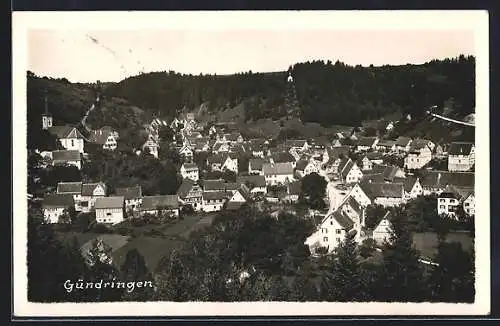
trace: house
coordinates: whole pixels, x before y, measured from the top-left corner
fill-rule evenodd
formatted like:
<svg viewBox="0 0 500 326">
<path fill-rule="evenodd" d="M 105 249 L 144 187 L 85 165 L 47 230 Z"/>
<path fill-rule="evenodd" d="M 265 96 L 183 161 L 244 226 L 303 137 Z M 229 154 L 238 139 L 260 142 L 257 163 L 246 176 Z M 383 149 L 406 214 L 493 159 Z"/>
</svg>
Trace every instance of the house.
<svg viewBox="0 0 500 326">
<path fill-rule="evenodd" d="M 187 143 L 185 143 L 179 150 L 179 155 L 183 157 L 185 161 L 192 161 L 193 157 L 193 149 L 191 145 Z"/>
<path fill-rule="evenodd" d="M 156 158 L 158 158 L 158 153 L 159 145 L 158 140 L 153 134 L 149 134 L 148 138 L 142 147 L 142 150 L 152 155 Z"/>
<path fill-rule="evenodd" d="M 395 141 L 391 140 L 380 140 L 375 147 L 376 150 L 387 152 L 391 152 L 396 150 L 396 148 Z"/>
<path fill-rule="evenodd" d="M 96 223 L 114 224 L 121 223 L 124 219 L 124 196 L 111 196 L 109 197 L 98 197 L 95 202 Z"/>
<path fill-rule="evenodd" d="M 79 205 L 82 212 L 90 212 L 94 208 L 95 204 L 97 198 L 107 196 L 107 186 L 102 181 L 97 183 L 86 183 L 82 184 L 81 192 L 81 196 L 79 201 Z"/>
<path fill-rule="evenodd" d="M 266 185 L 270 185 L 285 184 L 294 180 L 293 177 L 293 169 L 294 169 L 292 164 L 287 162 L 288 163 L 265 163 L 262 168 L 266 182 Z"/>
<path fill-rule="evenodd" d="M 434 149 L 434 153 L 433 153 L 436 158 L 446 158 L 448 155 L 448 148 L 447 144 L 443 143 L 437 143 Z"/>
<path fill-rule="evenodd" d="M 355 234 L 354 223 L 345 213 L 339 210 L 335 210 L 335 211 L 327 215 L 322 221 L 314 233 L 306 239 L 305 244 L 309 247 L 310 251 L 314 256 L 316 253 L 318 248 L 326 248 L 327 252 L 331 253 L 338 247 L 341 242 L 343 242 L 346 236 Z"/>
<path fill-rule="evenodd" d="M 456 216 L 456 212 L 458 207 L 460 204 L 460 197 L 458 194 L 451 192 L 443 192 L 438 196 L 437 201 L 437 211 L 440 216 L 443 215 L 447 216 L 452 217 Z"/>
<path fill-rule="evenodd" d="M 284 199 L 286 202 L 291 203 L 295 203 L 298 201 L 300 193 L 301 193 L 301 183 L 300 181 L 296 181 L 287 184 L 287 193 Z"/>
<path fill-rule="evenodd" d="M 464 213 L 469 216 L 475 216 L 475 206 L 474 189 L 466 188 L 461 188 L 453 186 L 447 186 L 444 191 L 439 194 L 437 200 L 437 207 L 439 215 L 445 215 L 451 217 L 456 217 L 457 211 L 459 207 L 462 208 Z"/>
<path fill-rule="evenodd" d="M 467 195 L 463 196 L 463 207 L 466 214 L 470 216 L 474 216 L 475 214 L 475 195 L 474 190 L 470 191 L 469 192 Z"/>
<path fill-rule="evenodd" d="M 194 139 L 191 143 L 194 148 L 194 152 L 206 152 L 210 150 L 209 141 L 209 139 L 205 137 L 201 137 L 203 138 L 198 138 Z"/>
<path fill-rule="evenodd" d="M 365 209 L 352 197 L 348 196 L 342 202 L 337 209 L 338 209 L 352 220 L 354 224 L 354 228 L 358 231 L 355 236 L 355 240 L 359 242 L 361 235 L 361 228 L 365 226 Z"/>
<path fill-rule="evenodd" d="M 117 133 L 112 130 L 110 130 L 107 128 L 101 128 L 96 130 L 92 130 L 90 135 L 89 138 L 89 142 L 96 144 L 102 147 L 102 149 L 107 150 L 115 150 L 117 147 L 117 142 L 118 140 Z"/>
<path fill-rule="evenodd" d="M 368 152 L 367 154 L 366 152 L 366 157 L 374 164 L 383 164 L 384 160 L 384 156 L 383 153 L 375 152 Z"/>
<path fill-rule="evenodd" d="M 251 152 L 253 157 L 258 157 L 263 158 L 267 155 L 266 140 L 264 139 L 252 139 L 248 141 L 249 152 L 250 151 Z"/>
<path fill-rule="evenodd" d="M 435 146 L 435 144 L 430 140 L 418 138 L 419 139 L 416 139 L 412 140 L 412 142 L 410 146 L 410 148 L 414 145 L 418 147 L 422 147 L 427 146 L 431 151 L 432 152 L 434 150 Z"/>
<path fill-rule="evenodd" d="M 219 211 L 221 210 L 228 199 L 229 196 L 233 197 L 231 192 L 221 191 L 205 192 L 205 190 L 202 194 L 202 200 L 203 206 L 202 210 L 205 212 L 210 212 Z"/>
<path fill-rule="evenodd" d="M 142 189 L 140 185 L 136 185 L 138 186 L 129 187 L 117 188 L 116 187 L 115 192 L 117 196 L 123 196 L 125 201 L 125 207 L 127 211 L 136 211 L 139 206 L 141 205 L 142 201 Z"/>
<path fill-rule="evenodd" d="M 226 153 L 230 152 L 231 148 L 229 143 L 225 143 L 217 142 L 213 145 L 212 152 L 216 154 L 222 153 Z"/>
<path fill-rule="evenodd" d="M 184 179 L 177 192 L 178 197 L 181 204 L 185 206 L 191 206 L 195 211 L 199 211 L 203 208 L 202 195 L 202 188 L 197 183 L 190 179 Z"/>
<path fill-rule="evenodd" d="M 431 161 L 432 157 L 432 151 L 427 144 L 427 142 L 413 141 L 407 156 L 405 157 L 404 162 L 404 167 L 407 169 L 419 169 L 423 167 Z"/>
<path fill-rule="evenodd" d="M 364 171 L 368 171 L 373 169 L 373 162 L 365 155 L 361 161 L 361 170 Z"/>
<path fill-rule="evenodd" d="M 237 133 L 230 133 L 224 134 L 223 141 L 229 143 L 233 144 L 238 143 L 242 143 L 244 140 L 241 134 L 236 132 Z"/>
<path fill-rule="evenodd" d="M 208 164 L 212 171 L 222 171 L 227 170 L 232 171 L 236 173 L 238 173 L 238 160 L 236 156 L 232 154 L 215 154 L 217 155 L 213 155 L 209 156 L 207 160 Z"/>
<path fill-rule="evenodd" d="M 411 138 L 401 136 L 397 138 L 395 142 L 395 150 L 399 152 L 407 152 L 410 150 L 410 146 L 412 141 Z"/>
<path fill-rule="evenodd" d="M 390 183 L 382 182 L 384 183 L 376 182 L 364 181 L 359 184 L 362 190 L 370 200 L 374 204 L 381 205 L 385 207 L 392 207 L 402 205 L 405 201 L 404 190 L 403 183 Z"/>
<path fill-rule="evenodd" d="M 392 238 L 392 235 L 394 231 L 392 223 L 390 221 L 390 213 L 388 210 L 374 229 L 372 235 L 373 240 L 379 245 L 382 245 L 386 243 L 386 242 L 390 243 Z"/>
<path fill-rule="evenodd" d="M 82 189 L 82 182 L 59 182 L 57 185 L 56 194 L 61 195 L 68 195 L 72 196 L 74 203 L 74 207 L 76 211 L 81 211 L 80 203 L 81 199 Z"/>
<path fill-rule="evenodd" d="M 199 169 L 196 163 L 183 163 L 180 169 L 180 172 L 183 179 L 187 179 L 186 178 L 190 179 L 194 181 L 198 181 L 199 179 Z"/>
<path fill-rule="evenodd" d="M 70 208 L 75 206 L 74 199 L 72 195 L 64 194 L 48 194 L 44 199 L 42 205 L 43 214 L 45 223 L 60 223 L 59 218 Z"/>
<path fill-rule="evenodd" d="M 47 129 L 52 134 L 57 137 L 61 144 L 66 150 L 71 151 L 77 151 L 82 154 L 84 153 L 84 137 L 82 133 L 76 128 L 71 126 L 53 126 Z"/>
<path fill-rule="evenodd" d="M 319 164 L 313 159 L 309 159 L 311 160 L 299 160 L 296 165 L 296 171 L 300 177 L 303 177 L 311 173 L 318 173 L 319 171 Z"/>
<path fill-rule="evenodd" d="M 285 143 L 285 147 L 288 149 L 295 149 L 299 151 L 306 151 L 310 148 L 310 144 L 306 141 L 308 140 L 286 140 Z"/>
<path fill-rule="evenodd" d="M 453 186 L 457 188 L 465 189 L 469 189 L 473 190 L 475 182 L 475 174 L 472 172 L 459 172 L 437 171 L 425 171 L 422 176 L 420 182 L 422 186 L 424 196 L 434 193 L 438 194 L 442 192 L 449 186 Z"/>
<path fill-rule="evenodd" d="M 251 175 L 247 176 L 239 176 L 237 179 L 237 183 L 240 184 L 245 184 L 249 190 L 251 194 L 266 194 L 267 190 L 265 178 L 263 175 Z"/>
<path fill-rule="evenodd" d="M 240 185 L 237 189 L 233 191 L 232 195 L 228 197 L 228 200 L 226 205 L 226 209 L 231 210 L 239 209 L 242 205 L 250 201 L 251 201 L 249 190 L 245 185 Z"/>
<path fill-rule="evenodd" d="M 322 167 L 324 169 L 329 173 L 334 173 L 338 172 L 338 167 L 342 159 L 344 159 L 348 157 L 350 151 L 350 147 L 346 146 L 337 146 L 339 147 L 327 148 L 323 154 L 323 162 L 325 162 Z"/>
<path fill-rule="evenodd" d="M 349 158 L 347 159 L 343 159 L 340 163 L 338 169 L 338 173 L 343 182 L 347 184 L 354 183 L 358 182 L 363 177 L 363 173 L 362 172 L 354 161 Z"/>
<path fill-rule="evenodd" d="M 396 178 L 403 179 L 405 178 L 405 172 L 400 168 L 396 166 L 379 166 L 384 168 L 381 174 L 382 176 L 383 181 L 388 182 L 393 182 Z"/>
<path fill-rule="evenodd" d="M 82 153 L 77 150 L 54 150 L 56 151 L 52 151 L 52 159 L 51 164 L 55 166 L 57 165 L 61 165 L 74 166 L 78 168 L 78 170 L 81 170 L 82 166 L 81 158 L 81 154 Z"/>
<path fill-rule="evenodd" d="M 420 183 L 419 178 L 415 178 L 415 177 L 410 176 L 405 178 L 403 182 L 405 195 L 405 200 L 407 201 L 411 199 L 414 199 L 421 195 L 423 195 L 423 189 L 421 184 Z"/>
<path fill-rule="evenodd" d="M 374 149 L 378 142 L 379 141 L 377 137 L 360 137 L 357 141 L 356 151 L 367 151 L 373 149 Z"/>
<path fill-rule="evenodd" d="M 452 172 L 459 171 L 468 171 L 474 166 L 475 162 L 475 147 L 473 143 L 467 142 L 452 142 L 449 149 L 448 156 L 448 170 Z"/>
<path fill-rule="evenodd" d="M 266 160 L 258 158 L 251 158 L 249 161 L 248 166 L 248 170 L 249 174 L 264 175 L 262 168 L 265 163 L 269 163 Z"/>
<path fill-rule="evenodd" d="M 160 195 L 158 196 L 144 196 L 142 199 L 142 203 L 138 209 L 141 215 L 148 214 L 158 216 L 162 214 L 166 214 L 173 217 L 179 217 L 179 197 L 176 195 Z"/>
</svg>

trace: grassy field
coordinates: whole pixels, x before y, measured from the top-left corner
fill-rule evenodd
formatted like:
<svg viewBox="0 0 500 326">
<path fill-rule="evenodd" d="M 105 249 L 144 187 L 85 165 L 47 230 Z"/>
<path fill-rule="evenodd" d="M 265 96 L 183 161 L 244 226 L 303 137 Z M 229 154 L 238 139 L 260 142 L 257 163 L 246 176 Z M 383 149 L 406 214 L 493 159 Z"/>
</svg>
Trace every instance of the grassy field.
<svg viewBox="0 0 500 326">
<path fill-rule="evenodd" d="M 413 240 L 416 248 L 420 251 L 421 255 L 426 257 L 433 258 L 437 251 L 437 237 L 436 233 L 432 232 L 426 232 L 424 233 L 415 233 L 413 236 Z M 446 241 L 449 242 L 459 242 L 464 250 L 471 252 L 473 249 L 473 244 L 472 237 L 468 233 L 464 232 L 453 232 L 448 234 Z"/>
</svg>

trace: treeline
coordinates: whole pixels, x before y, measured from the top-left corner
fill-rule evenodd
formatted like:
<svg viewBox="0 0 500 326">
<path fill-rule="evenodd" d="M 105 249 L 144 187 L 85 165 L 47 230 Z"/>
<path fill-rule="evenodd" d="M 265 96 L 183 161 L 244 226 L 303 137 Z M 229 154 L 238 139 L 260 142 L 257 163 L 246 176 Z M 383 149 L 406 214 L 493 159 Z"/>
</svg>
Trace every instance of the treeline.
<svg viewBox="0 0 500 326">
<path fill-rule="evenodd" d="M 409 113 L 415 116 L 421 115 L 429 107 L 433 105 L 443 106 L 450 98 L 454 98 L 454 109 L 461 117 L 474 111 L 475 103 L 475 57 L 462 55 L 457 58 L 431 61 L 422 65 L 385 66 L 379 67 L 349 66 L 338 61 L 334 63 L 321 61 L 299 63 L 290 68 L 294 79 L 297 97 L 297 104 L 290 100 L 286 79 L 288 72 L 270 73 L 255 73 L 249 72 L 232 75 L 183 75 L 172 71 L 150 73 L 128 78 L 116 84 L 110 86 L 105 90 L 111 95 L 125 98 L 135 105 L 152 110 L 166 116 L 174 116 L 181 108 L 194 109 L 204 103 L 208 105 L 209 110 L 221 110 L 245 103 L 245 120 L 265 118 L 277 118 L 296 108 L 286 108 L 293 103 L 298 107 L 303 122 L 318 122 L 324 125 L 341 124 L 349 125 L 395 112 Z"/>
</svg>

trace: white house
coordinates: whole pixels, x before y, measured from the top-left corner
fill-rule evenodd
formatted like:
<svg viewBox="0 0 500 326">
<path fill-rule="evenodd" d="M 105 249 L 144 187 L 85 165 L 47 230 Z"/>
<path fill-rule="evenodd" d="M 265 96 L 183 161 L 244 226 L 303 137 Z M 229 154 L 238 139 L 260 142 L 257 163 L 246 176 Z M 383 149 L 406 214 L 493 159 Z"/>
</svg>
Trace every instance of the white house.
<svg viewBox="0 0 500 326">
<path fill-rule="evenodd" d="M 303 177 L 311 173 L 318 173 L 320 169 L 319 164 L 317 161 L 311 158 L 312 159 L 306 160 L 299 160 L 296 165 L 296 170 L 300 177 Z"/>
<path fill-rule="evenodd" d="M 373 169 L 373 162 L 366 156 L 365 155 L 361 161 L 362 168 L 361 166 L 362 171 L 368 171 Z"/>
<path fill-rule="evenodd" d="M 391 152 L 396 150 L 396 145 L 395 141 L 391 140 L 380 140 L 375 147 L 376 150 L 387 152 Z"/>
<path fill-rule="evenodd" d="M 439 215 L 453 216 L 453 218 L 456 214 L 456 210 L 460 204 L 459 196 L 458 195 L 451 192 L 443 192 L 438 196 L 437 201 L 437 210 Z"/>
<path fill-rule="evenodd" d="M 159 144 L 157 139 L 154 135 L 150 134 L 148 137 L 147 141 L 143 144 L 142 149 L 143 151 L 147 151 L 156 158 L 158 158 L 158 154 Z"/>
<path fill-rule="evenodd" d="M 384 206 L 385 207 L 392 207 L 402 205 L 405 201 L 404 190 L 403 183 L 397 182 L 398 183 L 377 182 L 363 181 L 360 185 L 362 190 L 372 203 Z"/>
<path fill-rule="evenodd" d="M 405 178 L 403 182 L 404 186 L 405 198 L 406 201 L 417 198 L 418 196 L 423 195 L 423 188 L 421 184 L 419 179 L 414 177 L 409 176 Z"/>
<path fill-rule="evenodd" d="M 262 168 L 266 182 L 266 185 L 270 185 L 285 184 L 294 180 L 293 175 L 293 171 L 294 169 L 292 163 L 265 163 Z"/>
<path fill-rule="evenodd" d="M 390 221 L 390 212 L 388 211 L 377 225 L 373 231 L 372 237 L 375 242 L 379 245 L 383 245 L 386 242 L 391 242 L 391 239 L 393 231 L 393 226 L 391 222 Z"/>
<path fill-rule="evenodd" d="M 475 147 L 473 143 L 467 142 L 453 142 L 450 146 L 448 154 L 448 170 L 453 172 L 456 171 L 468 171 L 474 166 L 475 162 Z"/>
<path fill-rule="evenodd" d="M 426 143 L 413 141 L 410 149 L 407 155 L 404 160 L 404 167 L 408 169 L 419 169 L 423 167 L 431 161 L 432 157 L 432 151 Z"/>
<path fill-rule="evenodd" d="M 412 141 L 411 138 L 401 136 L 397 138 L 395 142 L 395 150 L 399 152 L 407 152 L 410 150 L 410 146 Z"/>
<path fill-rule="evenodd" d="M 84 137 L 80 131 L 77 128 L 69 126 L 53 126 L 48 129 L 49 132 L 57 137 L 61 144 L 66 150 L 73 151 L 77 151 L 83 154 L 84 152 Z"/>
<path fill-rule="evenodd" d="M 356 146 L 357 151 L 367 151 L 371 149 L 375 149 L 375 147 L 379 141 L 380 140 L 376 137 L 360 137 L 357 142 L 357 148 Z"/>
<path fill-rule="evenodd" d="M 293 149 L 292 148 L 302 152 L 305 151 L 306 151 L 310 148 L 310 144 L 306 141 L 308 140 L 287 140 L 285 143 L 285 147 L 289 149 Z"/>
<path fill-rule="evenodd" d="M 54 150 L 56 151 L 52 151 L 52 162 L 51 160 L 52 165 L 56 166 L 57 165 L 67 165 L 74 166 L 81 170 L 82 166 L 81 157 L 81 153 L 77 150 Z"/>
<path fill-rule="evenodd" d="M 177 194 L 179 198 L 180 203 L 185 206 L 190 206 L 196 211 L 202 210 L 203 206 L 202 194 L 203 192 L 201 188 L 197 183 L 190 179 L 184 179 L 182 183 L 177 191 Z"/>
<path fill-rule="evenodd" d="M 350 159 L 345 159 L 340 162 L 338 169 L 338 173 L 344 183 L 348 184 L 355 183 L 359 182 L 363 176 L 363 172 L 359 168 L 356 163 L 349 158 Z"/>
<path fill-rule="evenodd" d="M 161 195 L 157 196 L 144 196 L 142 199 L 142 203 L 138 209 L 141 215 L 148 214 L 154 215 L 165 214 L 169 214 L 173 217 L 179 216 L 179 199 L 177 195 Z"/>
<path fill-rule="evenodd" d="M 100 197 L 96 199 L 95 203 L 96 223 L 114 224 L 121 223 L 124 219 L 124 196 L 113 196 L 111 197 Z"/>
<path fill-rule="evenodd" d="M 247 186 L 251 194 L 266 194 L 267 190 L 265 178 L 263 175 L 251 175 L 247 176 L 240 176 L 236 179 L 238 184 L 243 184 Z"/>
<path fill-rule="evenodd" d="M 238 173 L 238 161 L 237 157 L 231 154 L 215 154 L 217 155 L 213 155 L 209 156 L 207 160 L 208 164 L 213 171 L 223 171 L 227 169 L 236 173 Z"/>
<path fill-rule="evenodd" d="M 82 184 L 81 192 L 81 196 L 79 200 L 79 205 L 82 212 L 89 212 L 94 209 L 95 203 L 97 198 L 107 196 L 107 186 L 102 181 L 97 183 L 86 183 Z"/>
<path fill-rule="evenodd" d="M 230 155 L 226 155 L 226 157 L 222 166 L 222 171 L 227 170 L 235 172 L 237 175 L 238 173 L 238 159 L 235 155 L 229 154 Z"/>
<path fill-rule="evenodd" d="M 193 150 L 192 146 L 187 143 L 186 143 L 179 149 L 179 153 L 185 160 L 190 161 L 193 159 Z"/>
<path fill-rule="evenodd" d="M 109 129 L 111 128 L 101 128 L 96 130 L 92 130 L 92 131 L 89 137 L 89 141 L 96 144 L 101 145 L 103 149 L 108 150 L 115 150 L 117 147 L 117 142 L 118 140 L 117 133 L 112 130 Z"/>
<path fill-rule="evenodd" d="M 203 192 L 202 196 L 203 198 L 203 204 L 202 208 L 204 212 L 209 212 L 220 211 L 220 209 L 221 211 L 229 196 L 233 196 L 231 192 L 221 191 L 215 191 L 213 192 Z"/>
<path fill-rule="evenodd" d="M 115 191 L 117 196 L 123 196 L 125 201 L 125 207 L 127 211 L 135 211 L 141 205 L 142 201 L 142 189 L 140 185 L 136 185 L 138 186 L 120 188 L 116 188 Z"/>
<path fill-rule="evenodd" d="M 72 195 L 58 194 L 50 194 L 44 198 L 42 205 L 44 220 L 45 223 L 60 223 L 59 218 L 63 215 L 65 211 L 69 209 L 75 205 L 74 200 Z"/>
<path fill-rule="evenodd" d="M 475 195 L 474 191 L 471 191 L 470 193 L 465 196 L 464 197 L 463 202 L 463 206 L 464 210 L 467 215 L 471 216 L 475 215 Z"/>
<path fill-rule="evenodd" d="M 248 166 L 248 170 L 249 174 L 254 175 L 252 174 L 259 175 L 264 175 L 264 173 L 262 169 L 264 164 L 269 162 L 266 161 L 266 160 L 258 158 L 251 158 L 249 161 Z"/>
<path fill-rule="evenodd" d="M 186 179 L 186 178 L 190 179 L 194 181 L 198 181 L 199 179 L 199 169 L 196 163 L 183 163 L 180 169 L 180 171 L 182 178 Z"/>
<path fill-rule="evenodd" d="M 328 253 L 332 253 L 339 245 L 345 239 L 346 235 L 354 233 L 354 222 L 343 212 L 339 210 L 336 210 L 324 218 L 314 233 L 306 239 L 305 244 L 309 246 L 310 251 L 314 256 L 318 248 L 326 248 Z"/>
</svg>

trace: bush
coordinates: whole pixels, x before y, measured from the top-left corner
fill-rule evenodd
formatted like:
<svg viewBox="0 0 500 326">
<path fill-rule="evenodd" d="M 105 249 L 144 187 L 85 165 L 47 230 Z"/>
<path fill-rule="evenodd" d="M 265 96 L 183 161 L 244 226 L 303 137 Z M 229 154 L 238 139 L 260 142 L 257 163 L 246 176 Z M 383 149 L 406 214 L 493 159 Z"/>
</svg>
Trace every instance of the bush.
<svg viewBox="0 0 500 326">
<path fill-rule="evenodd" d="M 375 251 L 376 243 L 372 238 L 368 238 L 363 241 L 359 248 L 359 252 L 362 257 L 365 258 L 366 258 L 372 255 L 373 252 Z"/>
<path fill-rule="evenodd" d="M 110 228 L 103 224 L 97 224 L 93 227 L 92 231 L 96 233 L 105 234 L 109 234 L 113 233 L 113 229 L 112 231 Z"/>
</svg>

